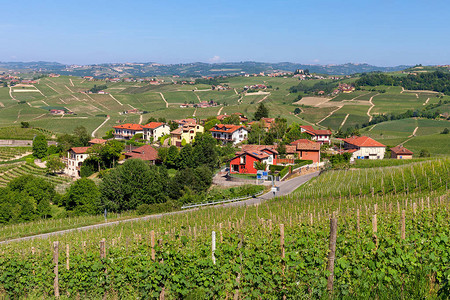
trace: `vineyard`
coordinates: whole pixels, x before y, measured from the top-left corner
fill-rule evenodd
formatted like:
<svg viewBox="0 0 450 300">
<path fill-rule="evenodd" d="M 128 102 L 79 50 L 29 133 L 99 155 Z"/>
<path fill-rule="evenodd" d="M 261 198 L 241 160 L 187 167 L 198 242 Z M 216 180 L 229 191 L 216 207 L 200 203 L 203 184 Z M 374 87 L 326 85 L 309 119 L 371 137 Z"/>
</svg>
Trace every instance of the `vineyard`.
<svg viewBox="0 0 450 300">
<path fill-rule="evenodd" d="M 43 178 L 47 181 L 57 186 L 57 190 L 62 189 L 70 182 L 70 179 L 46 174 L 46 170 L 38 167 L 32 163 L 22 162 L 17 163 L 0 165 L 0 187 L 5 187 L 9 181 L 19 176 L 24 175 L 32 175 Z"/>
<path fill-rule="evenodd" d="M 9 297 L 46 297 L 57 295 L 72 298 L 161 298 L 174 299 L 235 298 L 293 299 L 306 298 L 313 299 L 327 297 L 327 285 L 333 277 L 332 292 L 335 298 L 395 298 L 399 299 L 448 297 L 450 290 L 450 239 L 450 217 L 447 185 L 449 159 L 427 161 L 393 168 L 363 169 L 352 171 L 328 171 L 292 195 L 278 198 L 255 206 L 237 207 L 212 207 L 180 213 L 167 214 L 163 217 L 119 224 L 87 231 L 73 232 L 43 240 L 33 240 L 0 245 L 0 294 Z M 330 218 L 333 214 L 337 220 L 337 234 L 334 260 L 330 258 Z M 334 262 L 334 277 L 330 276 L 330 262 Z"/>
<path fill-rule="evenodd" d="M 0 162 L 3 161 L 7 161 L 15 159 L 16 157 L 20 157 L 27 154 L 31 154 L 32 153 L 31 148 L 27 147 L 0 147 Z"/>
</svg>

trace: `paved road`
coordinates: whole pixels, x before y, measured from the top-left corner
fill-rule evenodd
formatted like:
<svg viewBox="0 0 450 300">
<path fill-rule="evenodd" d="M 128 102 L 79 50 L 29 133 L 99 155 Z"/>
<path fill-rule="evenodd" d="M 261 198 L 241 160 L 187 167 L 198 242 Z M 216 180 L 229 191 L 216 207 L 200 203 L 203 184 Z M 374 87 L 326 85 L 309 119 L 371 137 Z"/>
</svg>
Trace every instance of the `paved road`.
<svg viewBox="0 0 450 300">
<path fill-rule="evenodd" d="M 44 239 L 54 235 L 59 235 L 76 231 L 84 231 L 101 227 L 114 225 L 122 223 L 160 218 L 164 216 L 182 214 L 186 212 L 198 210 L 200 208 L 194 208 L 178 211 L 152 215 L 136 218 L 92 225 L 76 228 L 64 230 L 48 233 L 13 239 L 5 241 L 1 241 L 0 245 L 19 241 L 30 240 L 38 238 Z M 301 176 L 282 182 L 278 182 L 279 190 L 275 196 L 283 196 L 291 193 L 302 184 L 319 175 L 320 172 L 316 172 Z M 226 207 L 250 205 L 258 204 L 274 197 L 273 193 L 269 192 L 259 197 L 241 201 L 222 204 L 221 207 Z"/>
</svg>

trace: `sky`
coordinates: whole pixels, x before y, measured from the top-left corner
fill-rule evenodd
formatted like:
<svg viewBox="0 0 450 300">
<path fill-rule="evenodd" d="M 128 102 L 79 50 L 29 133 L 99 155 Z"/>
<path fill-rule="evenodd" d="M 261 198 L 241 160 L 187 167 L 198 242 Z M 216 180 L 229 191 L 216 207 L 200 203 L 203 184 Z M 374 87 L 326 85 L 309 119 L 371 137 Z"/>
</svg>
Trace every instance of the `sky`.
<svg viewBox="0 0 450 300">
<path fill-rule="evenodd" d="M 67 64 L 92 64 L 114 62 L 147 62 L 170 63 L 258 61 L 263 62 L 291 62 L 309 64 L 369 63 L 377 66 L 450 64 L 450 1 L 416 0 L 331 0 L 312 1 L 302 0 L 279 0 L 177 1 L 153 1 L 79 0 L 65 1 L 49 0 L 31 1 L 25 0 L 16 5 L 9 1 L 0 0 L 2 11 L 0 15 L 0 61 L 49 61 Z"/>
</svg>

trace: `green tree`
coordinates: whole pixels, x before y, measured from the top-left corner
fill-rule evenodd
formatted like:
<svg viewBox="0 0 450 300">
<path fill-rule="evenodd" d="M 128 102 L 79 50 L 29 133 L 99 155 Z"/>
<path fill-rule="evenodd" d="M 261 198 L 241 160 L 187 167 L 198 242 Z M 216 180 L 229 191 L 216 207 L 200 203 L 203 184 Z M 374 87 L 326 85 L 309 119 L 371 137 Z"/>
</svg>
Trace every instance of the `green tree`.
<svg viewBox="0 0 450 300">
<path fill-rule="evenodd" d="M 272 133 L 276 139 L 282 139 L 285 134 L 287 130 L 287 120 L 284 118 L 276 118 L 269 131 L 269 133 Z"/>
<path fill-rule="evenodd" d="M 100 155 L 104 165 L 109 168 L 114 167 L 116 162 L 117 162 L 121 154 L 124 149 L 124 144 L 116 140 L 112 140 L 110 141 L 109 141 L 101 148 Z"/>
<path fill-rule="evenodd" d="M 258 107 L 255 113 L 255 120 L 259 121 L 262 118 L 267 118 L 269 116 L 269 112 L 267 108 L 266 108 L 262 102 L 261 102 Z"/>
<path fill-rule="evenodd" d="M 448 128 L 444 128 L 444 130 L 440 133 L 443 134 L 449 134 L 449 129 Z"/>
<path fill-rule="evenodd" d="M 74 145 L 72 146 L 80 147 L 84 147 L 89 145 L 89 141 L 91 140 L 91 137 L 84 126 L 79 126 L 75 128 L 73 134 L 75 138 L 74 139 Z"/>
<path fill-rule="evenodd" d="M 73 211 L 78 214 L 93 214 L 101 212 L 100 197 L 100 192 L 94 181 L 86 178 L 81 178 L 74 182 L 69 188 L 65 197 L 64 201 L 64 205 L 67 210 Z"/>
<path fill-rule="evenodd" d="M 62 162 L 60 158 L 56 156 L 49 157 L 46 164 L 47 172 L 47 173 L 52 174 L 59 172 L 65 168 L 65 164 Z"/>
<path fill-rule="evenodd" d="M 203 130 L 208 131 L 212 128 L 217 124 L 220 124 L 220 121 L 216 118 L 214 118 L 209 120 L 205 123 L 204 128 L 205 129 Z"/>
<path fill-rule="evenodd" d="M 21 122 L 21 128 L 29 128 L 30 126 L 29 122 Z"/>
<path fill-rule="evenodd" d="M 161 162 L 165 163 L 167 160 L 168 152 L 169 148 L 165 147 L 161 147 L 159 148 L 158 149 L 158 157 Z"/>
<path fill-rule="evenodd" d="M 240 123 L 240 116 L 236 114 L 233 114 L 229 116 L 224 118 L 222 123 L 224 124 L 228 124 L 239 125 Z"/>
<path fill-rule="evenodd" d="M 47 153 L 47 140 L 45 136 L 43 135 L 38 135 L 34 138 L 32 147 L 33 151 L 33 155 L 37 158 L 41 159 L 45 157 Z"/>
<path fill-rule="evenodd" d="M 160 168 L 138 159 L 126 160 L 124 164 L 110 170 L 104 177 L 100 187 L 102 206 L 110 211 L 120 212 L 126 210 L 136 209 L 139 205 L 144 204 L 162 203 L 167 201 L 168 174 L 166 168 Z"/>
<path fill-rule="evenodd" d="M 265 162 L 255 161 L 254 166 L 256 170 L 266 170 L 267 168 L 267 164 Z"/>
<path fill-rule="evenodd" d="M 256 122 L 252 124 L 250 131 L 248 135 L 248 143 L 251 144 L 261 144 L 263 141 L 266 133 L 263 126 L 262 122 L 260 121 L 261 122 Z"/>
<path fill-rule="evenodd" d="M 299 109 L 298 107 L 294 109 L 294 114 L 298 115 L 299 114 L 301 113 L 300 107 Z"/>
<path fill-rule="evenodd" d="M 193 154 L 193 150 L 192 145 L 188 144 L 182 148 L 178 155 L 176 159 L 176 165 L 177 169 L 190 168 L 191 168 L 195 167 L 195 163 Z"/>
<path fill-rule="evenodd" d="M 419 157 L 430 157 L 430 152 L 428 150 L 424 149 L 422 149 L 419 154 Z"/>
<path fill-rule="evenodd" d="M 201 165 L 206 165 L 208 168 L 213 169 L 217 168 L 219 165 L 219 160 L 217 148 L 217 140 L 208 133 L 198 133 L 195 138 L 193 145 L 193 152 L 194 160 L 198 166 Z"/>
<path fill-rule="evenodd" d="M 168 167 L 172 168 L 176 166 L 176 164 L 178 153 L 178 149 L 177 147 L 172 145 L 172 146 L 169 147 L 165 163 Z"/>
</svg>

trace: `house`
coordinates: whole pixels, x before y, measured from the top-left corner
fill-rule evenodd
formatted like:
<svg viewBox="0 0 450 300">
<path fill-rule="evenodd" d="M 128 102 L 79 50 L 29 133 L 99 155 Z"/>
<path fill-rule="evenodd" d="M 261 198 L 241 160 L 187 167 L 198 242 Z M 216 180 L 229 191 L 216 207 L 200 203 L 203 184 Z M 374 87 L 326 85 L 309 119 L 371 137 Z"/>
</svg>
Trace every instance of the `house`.
<svg viewBox="0 0 450 300">
<path fill-rule="evenodd" d="M 171 132 L 170 131 L 171 139 L 171 145 L 176 145 L 174 146 L 181 147 L 183 144 L 192 143 L 197 133 L 203 133 L 204 131 L 204 126 L 193 123 L 188 123 L 180 127 Z"/>
<path fill-rule="evenodd" d="M 55 115 L 63 115 L 65 114 L 65 110 L 63 109 L 52 109 L 48 112 L 50 112 L 50 114 Z"/>
<path fill-rule="evenodd" d="M 105 145 L 107 142 L 107 140 L 103 139 L 95 138 L 93 139 L 88 142 L 90 146 L 97 145 L 95 144 Z"/>
<path fill-rule="evenodd" d="M 190 118 L 188 119 L 184 119 L 174 120 L 172 121 L 176 123 L 180 126 L 178 127 L 181 127 L 186 124 L 195 124 L 197 123 L 196 119 Z"/>
<path fill-rule="evenodd" d="M 327 144 L 331 144 L 331 138 L 332 132 L 329 130 L 317 130 L 315 129 L 311 126 L 300 126 L 301 130 L 302 133 L 306 133 L 310 135 L 312 140 L 316 141 L 322 144 L 327 143 Z"/>
<path fill-rule="evenodd" d="M 219 121 L 223 121 L 224 119 L 233 115 L 238 115 L 240 120 L 241 125 L 242 124 L 248 121 L 248 117 L 247 119 L 242 113 L 235 112 L 237 113 L 233 113 L 232 115 L 228 115 L 224 114 L 225 115 L 219 115 L 216 117 Z"/>
<path fill-rule="evenodd" d="M 210 130 L 212 136 L 216 139 L 220 141 L 224 144 L 230 142 L 234 145 L 238 144 L 247 139 L 248 135 L 248 131 L 245 127 L 241 125 L 221 124 L 217 124 L 212 128 Z"/>
<path fill-rule="evenodd" d="M 88 159 L 89 154 L 87 152 L 90 147 L 73 147 L 67 152 L 67 156 L 65 172 L 69 176 L 77 178 L 80 177 L 80 169 L 82 164 L 87 157 Z"/>
<path fill-rule="evenodd" d="M 314 164 L 315 163 L 319 163 L 320 161 L 320 150 L 321 144 L 318 142 L 313 141 L 305 139 L 300 139 L 290 143 L 290 145 L 295 147 L 296 158 L 298 159 L 307 160 L 312 160 Z"/>
<path fill-rule="evenodd" d="M 350 162 L 354 162 L 355 159 L 383 159 L 385 154 L 385 145 L 378 142 L 369 137 L 365 136 L 357 137 L 359 136 L 353 136 L 346 139 L 342 139 L 344 142 L 344 151 L 347 152 L 352 153 L 352 157 L 350 158 Z"/>
<path fill-rule="evenodd" d="M 392 148 L 390 148 L 391 154 L 391 158 L 396 159 L 412 159 L 413 157 L 413 152 L 403 147 L 403 145 L 400 145 Z"/>
<path fill-rule="evenodd" d="M 140 133 L 144 134 L 143 126 L 139 124 L 135 124 L 127 123 L 126 124 L 116 125 L 118 126 L 113 126 L 114 130 L 113 134 L 116 140 L 117 139 L 123 139 L 127 140 L 131 139 L 134 135 Z"/>
<path fill-rule="evenodd" d="M 243 145 L 242 151 L 236 153 L 234 158 L 230 162 L 230 173 L 237 173 L 256 174 L 257 170 L 255 167 L 256 162 L 265 163 L 267 164 L 266 171 L 270 165 L 276 165 L 277 161 L 278 152 L 273 148 L 276 146 L 260 145 Z"/>
<path fill-rule="evenodd" d="M 144 139 L 148 141 L 155 141 L 159 139 L 161 137 L 170 134 L 170 128 L 167 124 L 160 122 L 151 122 L 143 126 Z"/>
<path fill-rule="evenodd" d="M 149 161 L 151 164 L 155 164 L 155 163 L 158 159 L 158 152 L 156 149 L 149 145 L 144 145 L 129 152 L 125 153 L 125 159 L 140 159 L 145 161 Z"/>
<path fill-rule="evenodd" d="M 262 124 L 263 128 L 266 132 L 269 131 L 269 130 L 274 122 L 275 122 L 275 119 L 273 118 L 261 118 L 260 121 L 253 121 L 248 123 L 249 126 L 251 126 L 256 123 L 260 122 Z"/>
</svg>

